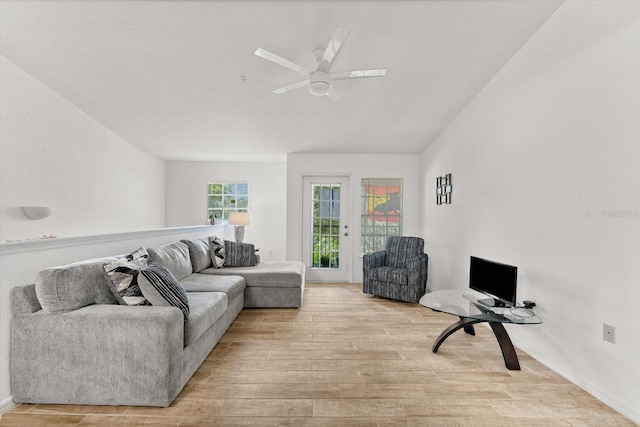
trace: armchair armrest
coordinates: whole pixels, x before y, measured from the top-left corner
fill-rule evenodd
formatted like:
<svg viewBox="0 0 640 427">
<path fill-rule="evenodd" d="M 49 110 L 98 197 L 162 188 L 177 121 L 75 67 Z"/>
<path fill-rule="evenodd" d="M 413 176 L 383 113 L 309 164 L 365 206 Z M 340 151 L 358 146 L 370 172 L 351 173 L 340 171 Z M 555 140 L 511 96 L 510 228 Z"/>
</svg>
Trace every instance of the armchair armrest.
<svg viewBox="0 0 640 427">
<path fill-rule="evenodd" d="M 366 254 L 363 257 L 363 283 L 366 289 L 367 285 L 368 286 L 370 278 L 370 273 L 371 269 L 372 269 L 386 265 L 387 253 L 385 250 L 375 252 Z"/>
<path fill-rule="evenodd" d="M 386 258 L 387 254 L 385 250 L 381 250 L 376 252 L 364 254 L 363 257 L 363 268 L 373 268 L 380 267 L 386 265 Z"/>
<path fill-rule="evenodd" d="M 416 303 L 424 294 L 426 290 L 426 285 L 428 277 L 428 255 L 424 253 L 408 260 L 407 265 L 409 272 L 409 276 L 408 280 L 411 285 L 411 300 Z"/>
<path fill-rule="evenodd" d="M 162 406 L 167 406 L 182 388 L 182 363 L 184 323 L 182 312 L 174 307 L 131 307 L 119 305 L 92 305 L 70 312 L 59 314 L 48 314 L 42 311 L 31 314 L 18 314 L 13 316 L 11 327 L 11 385 L 14 401 L 19 402 Z"/>
<path fill-rule="evenodd" d="M 425 252 L 414 257 L 408 259 L 407 262 L 408 266 L 417 265 L 422 265 L 426 266 L 428 263 L 428 256 Z"/>
</svg>

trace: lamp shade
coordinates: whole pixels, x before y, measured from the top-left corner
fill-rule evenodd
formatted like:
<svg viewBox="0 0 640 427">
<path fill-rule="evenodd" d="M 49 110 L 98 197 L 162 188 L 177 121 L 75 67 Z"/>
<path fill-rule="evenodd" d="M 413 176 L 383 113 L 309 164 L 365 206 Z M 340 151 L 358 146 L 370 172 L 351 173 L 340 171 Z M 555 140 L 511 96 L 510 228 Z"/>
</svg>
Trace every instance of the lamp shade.
<svg viewBox="0 0 640 427">
<path fill-rule="evenodd" d="M 230 225 L 245 226 L 250 224 L 249 212 L 230 212 L 229 214 L 229 218 L 228 222 Z"/>
</svg>

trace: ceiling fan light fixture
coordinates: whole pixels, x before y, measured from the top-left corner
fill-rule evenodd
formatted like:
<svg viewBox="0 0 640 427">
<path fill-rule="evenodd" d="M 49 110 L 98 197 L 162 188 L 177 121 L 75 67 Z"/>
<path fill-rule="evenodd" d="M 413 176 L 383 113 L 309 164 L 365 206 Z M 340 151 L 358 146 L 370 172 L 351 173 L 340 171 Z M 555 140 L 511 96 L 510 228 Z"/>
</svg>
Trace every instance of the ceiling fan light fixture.
<svg viewBox="0 0 640 427">
<path fill-rule="evenodd" d="M 329 90 L 329 85 L 327 82 L 323 82 L 317 81 L 319 82 L 314 82 L 310 83 L 309 88 L 310 93 L 316 96 L 324 96 L 328 94 Z"/>
<path fill-rule="evenodd" d="M 330 82 L 330 78 L 329 73 L 322 71 L 318 70 L 309 74 L 309 92 L 316 96 L 323 96 L 329 94 Z"/>
</svg>

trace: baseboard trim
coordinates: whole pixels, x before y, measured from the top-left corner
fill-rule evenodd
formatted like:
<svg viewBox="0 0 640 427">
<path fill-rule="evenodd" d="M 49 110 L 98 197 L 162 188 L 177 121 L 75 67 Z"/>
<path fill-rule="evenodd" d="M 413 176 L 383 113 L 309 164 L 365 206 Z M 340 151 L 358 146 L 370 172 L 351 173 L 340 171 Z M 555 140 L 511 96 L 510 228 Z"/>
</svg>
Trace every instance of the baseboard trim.
<svg viewBox="0 0 640 427">
<path fill-rule="evenodd" d="M 5 413 L 17 406 L 17 404 L 13 402 L 12 397 L 13 396 L 11 396 L 0 402 L 0 416 Z"/>
</svg>

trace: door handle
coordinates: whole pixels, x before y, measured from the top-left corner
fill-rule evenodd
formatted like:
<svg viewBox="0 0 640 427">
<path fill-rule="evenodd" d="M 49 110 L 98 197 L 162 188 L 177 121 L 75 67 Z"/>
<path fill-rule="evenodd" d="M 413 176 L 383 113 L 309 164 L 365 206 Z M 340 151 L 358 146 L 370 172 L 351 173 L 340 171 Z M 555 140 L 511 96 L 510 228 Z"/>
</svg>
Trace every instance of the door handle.
<svg viewBox="0 0 640 427">
<path fill-rule="evenodd" d="M 349 235 L 346 231 L 344 234 L 344 236 L 348 236 Z"/>
</svg>

